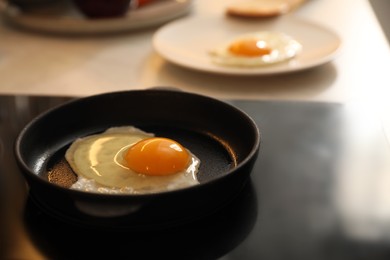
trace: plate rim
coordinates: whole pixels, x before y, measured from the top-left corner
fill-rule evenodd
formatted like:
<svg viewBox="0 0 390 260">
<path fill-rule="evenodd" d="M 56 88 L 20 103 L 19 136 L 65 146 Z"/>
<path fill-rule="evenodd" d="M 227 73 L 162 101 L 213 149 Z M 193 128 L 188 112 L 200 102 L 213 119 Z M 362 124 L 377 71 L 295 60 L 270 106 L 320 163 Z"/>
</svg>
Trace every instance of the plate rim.
<svg viewBox="0 0 390 260">
<path fill-rule="evenodd" d="M 171 21 L 176 18 L 183 16 L 192 10 L 193 0 L 176 1 L 174 0 L 165 0 L 157 3 L 153 3 L 150 5 L 160 5 L 168 7 L 168 5 L 172 5 L 172 8 L 165 10 L 157 16 L 133 19 L 129 16 L 99 19 L 90 19 L 82 17 L 58 16 L 48 16 L 25 13 L 16 6 L 10 3 L 0 6 L 0 17 L 7 22 L 18 27 L 26 29 L 49 33 L 62 34 L 93 34 L 119 32 L 129 31 L 154 26 Z M 132 12 L 136 13 L 141 11 L 128 9 Z M 144 6 L 142 12 L 151 6 Z M 152 21 L 148 19 L 153 18 Z"/>
</svg>

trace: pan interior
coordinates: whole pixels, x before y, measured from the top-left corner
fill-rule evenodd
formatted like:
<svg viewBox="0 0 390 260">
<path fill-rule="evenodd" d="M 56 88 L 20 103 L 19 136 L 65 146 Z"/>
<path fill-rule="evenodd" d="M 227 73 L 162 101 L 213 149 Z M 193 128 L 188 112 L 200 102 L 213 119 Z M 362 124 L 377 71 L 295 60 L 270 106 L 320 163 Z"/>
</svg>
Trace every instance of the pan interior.
<svg viewBox="0 0 390 260">
<path fill-rule="evenodd" d="M 152 133 L 159 137 L 166 137 L 177 141 L 192 152 L 196 156 L 200 159 L 201 162 L 197 176 L 199 182 L 204 183 L 223 175 L 236 166 L 235 156 L 232 151 L 227 145 L 211 135 L 211 134 L 182 128 L 154 126 L 140 127 L 136 126 L 144 131 Z M 53 169 L 64 172 L 64 179 L 65 177 L 65 172 L 71 169 L 64 169 L 64 155 L 70 144 L 73 140 L 69 140 L 69 145 L 58 149 L 49 159 L 43 170 L 39 172 L 39 175 L 48 180 L 48 170 L 53 171 Z"/>
</svg>

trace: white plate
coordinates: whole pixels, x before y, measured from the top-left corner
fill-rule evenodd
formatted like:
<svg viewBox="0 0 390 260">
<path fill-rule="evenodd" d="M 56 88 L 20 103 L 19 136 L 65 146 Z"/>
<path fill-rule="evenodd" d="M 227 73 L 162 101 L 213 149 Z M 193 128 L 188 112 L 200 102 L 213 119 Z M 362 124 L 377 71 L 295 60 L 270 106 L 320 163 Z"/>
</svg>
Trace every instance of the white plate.
<svg viewBox="0 0 390 260">
<path fill-rule="evenodd" d="M 26 29 L 32 29 L 37 31 L 53 33 L 78 34 L 84 34 L 107 33 L 128 31 L 158 25 L 169 21 L 184 15 L 190 11 L 192 0 L 184 0 L 180 1 L 174 0 L 158 0 L 138 9 L 131 10 L 130 8 L 126 16 L 117 18 L 91 19 L 85 18 L 72 3 L 71 1 L 57 1 L 54 5 L 32 11 L 27 13 L 20 10 L 16 7 L 8 4 L 3 6 L 2 15 L 5 20 L 13 24 Z"/>
<path fill-rule="evenodd" d="M 214 73 L 238 75 L 267 75 L 297 71 L 321 65 L 329 61 L 334 58 L 341 46 L 341 39 L 336 33 L 320 25 L 288 16 L 260 21 L 251 19 L 233 19 L 228 17 L 215 16 L 211 17 L 193 17 L 181 19 L 170 23 L 160 28 L 155 34 L 153 40 L 153 44 L 156 51 L 167 60 L 175 64 L 192 69 Z M 281 31 L 293 37 L 302 44 L 303 48 L 302 52 L 294 58 L 286 62 L 254 68 L 245 68 L 221 66 L 212 63 L 209 54 L 210 50 L 222 44 L 233 37 L 250 32 L 260 31 L 262 30 Z"/>
</svg>

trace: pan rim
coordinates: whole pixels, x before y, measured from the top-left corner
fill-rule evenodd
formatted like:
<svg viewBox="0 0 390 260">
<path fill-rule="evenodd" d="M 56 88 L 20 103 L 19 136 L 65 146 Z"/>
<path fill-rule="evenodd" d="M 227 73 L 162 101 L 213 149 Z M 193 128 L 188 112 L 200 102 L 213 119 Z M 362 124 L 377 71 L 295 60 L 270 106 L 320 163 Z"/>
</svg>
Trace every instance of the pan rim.
<svg viewBox="0 0 390 260">
<path fill-rule="evenodd" d="M 247 165 L 252 158 L 256 156 L 259 151 L 262 137 L 258 126 L 254 120 L 243 110 L 223 100 L 194 92 L 182 91 L 175 88 L 167 88 L 155 87 L 148 89 L 126 90 L 113 91 L 82 97 L 75 97 L 75 98 L 50 108 L 36 116 L 22 128 L 15 140 L 14 148 L 14 152 L 18 165 L 23 169 L 22 174 L 32 178 L 36 181 L 45 186 L 54 188 L 60 192 L 87 199 L 96 197 L 109 199 L 114 198 L 119 200 L 131 198 L 152 198 L 197 190 L 207 186 L 212 185 L 224 178 L 233 174 Z M 236 111 L 244 117 L 254 133 L 254 137 L 255 141 L 250 151 L 247 156 L 233 168 L 229 169 L 226 173 L 206 182 L 193 186 L 167 191 L 163 191 L 154 193 L 140 194 L 111 194 L 95 193 L 75 190 L 57 185 L 45 180 L 33 171 L 27 164 L 23 158 L 21 147 L 25 134 L 38 122 L 47 116 L 74 104 L 80 103 L 106 96 L 113 96 L 134 93 L 148 93 L 145 91 L 150 91 L 149 93 L 176 93 L 182 95 L 194 96 L 206 100 L 218 103 Z"/>
</svg>

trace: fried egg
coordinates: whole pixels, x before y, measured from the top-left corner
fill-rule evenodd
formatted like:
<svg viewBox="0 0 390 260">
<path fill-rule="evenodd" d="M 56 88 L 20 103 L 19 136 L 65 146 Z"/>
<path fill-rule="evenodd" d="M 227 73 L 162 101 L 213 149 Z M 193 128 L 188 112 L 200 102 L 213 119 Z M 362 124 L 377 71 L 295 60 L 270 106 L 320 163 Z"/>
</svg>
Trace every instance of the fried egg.
<svg viewBox="0 0 390 260">
<path fill-rule="evenodd" d="M 296 56 L 302 49 L 302 45 L 292 37 L 284 33 L 269 31 L 259 31 L 261 32 L 250 33 L 238 36 L 233 39 L 210 51 L 211 61 L 219 65 L 245 67 L 254 67 L 267 65 L 282 62 L 290 59 Z"/>
<path fill-rule="evenodd" d="M 71 189 L 93 192 L 116 194 L 141 194 L 168 191 L 195 185 L 199 183 L 196 176 L 201 161 L 187 149 L 177 142 L 171 139 L 156 137 L 137 128 L 128 126 L 108 128 L 105 132 L 80 138 L 73 142 L 65 153 L 65 157 L 72 169 L 78 177 L 77 182 L 72 185 Z"/>
</svg>

